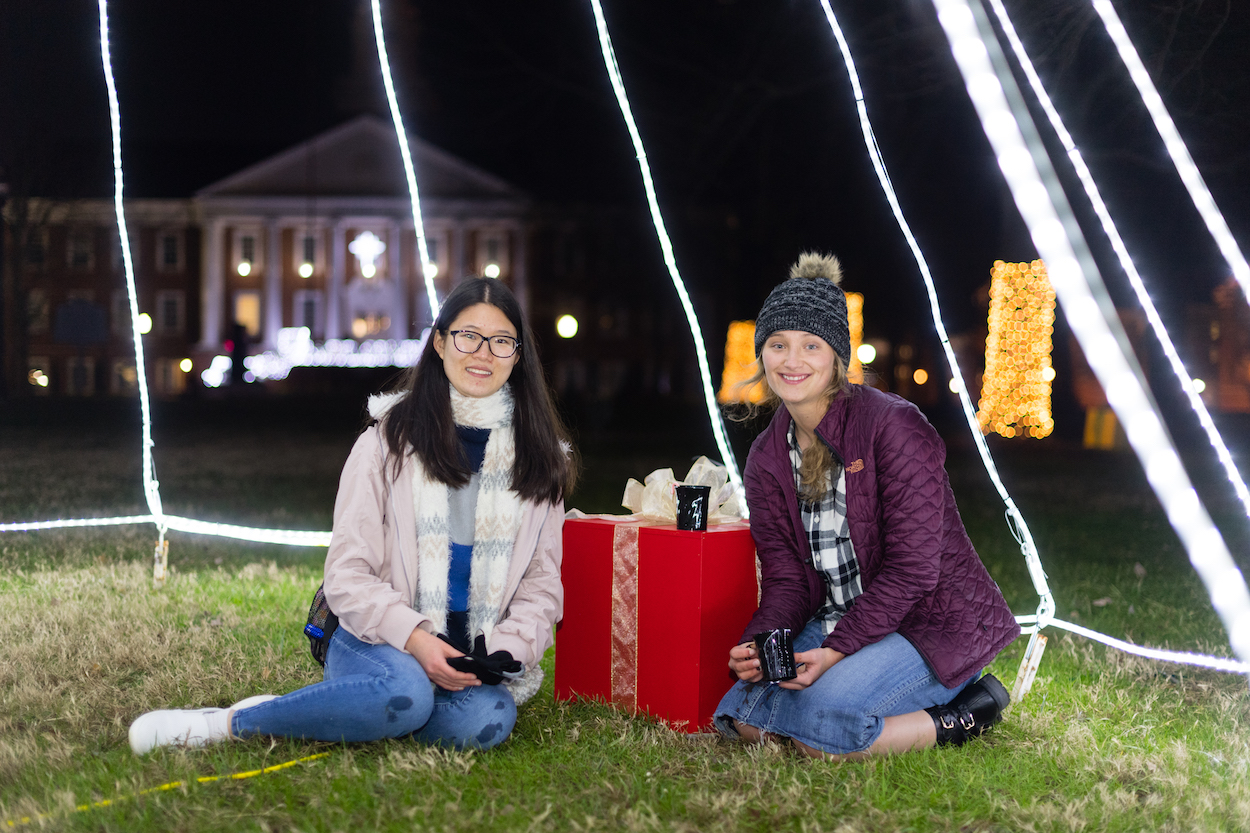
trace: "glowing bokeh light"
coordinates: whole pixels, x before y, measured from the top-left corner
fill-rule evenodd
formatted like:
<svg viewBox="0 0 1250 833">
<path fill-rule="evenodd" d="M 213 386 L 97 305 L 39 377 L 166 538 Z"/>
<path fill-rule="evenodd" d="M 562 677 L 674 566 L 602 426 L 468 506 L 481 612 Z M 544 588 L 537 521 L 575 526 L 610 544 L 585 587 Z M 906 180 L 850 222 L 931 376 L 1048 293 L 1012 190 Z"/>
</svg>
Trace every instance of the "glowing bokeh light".
<svg viewBox="0 0 1250 833">
<path fill-rule="evenodd" d="M 500 266 L 496 263 L 488 263 L 485 267 L 483 273 L 485 277 L 493 279 L 498 279 L 501 274 Z"/>
<path fill-rule="evenodd" d="M 314 270 L 313 263 L 305 262 L 299 266 L 298 273 L 300 277 L 305 279 L 310 278 L 313 274 Z"/>
<path fill-rule="evenodd" d="M 245 277 L 250 276 L 252 269 L 252 264 L 247 261 L 241 261 L 237 267 L 237 272 L 240 276 Z"/>
<path fill-rule="evenodd" d="M 741 388 L 741 384 L 748 381 L 755 375 L 757 364 L 754 349 L 755 321 L 733 321 L 728 328 L 721 386 L 717 395 L 718 402 L 725 404 L 736 402 L 761 402 L 765 394 L 764 386 L 761 382 L 748 388 Z"/>
<path fill-rule="evenodd" d="M 877 353 L 875 347 L 870 344 L 860 344 L 854 353 L 861 364 L 871 364 L 876 358 Z"/>
<path fill-rule="evenodd" d="M 152 328 L 152 319 L 150 315 L 146 313 L 142 313 L 137 317 L 136 324 L 136 330 L 141 334 L 145 335 L 151 332 Z"/>
<path fill-rule="evenodd" d="M 923 385 L 927 383 L 929 376 L 928 372 L 923 369 L 916 369 L 912 375 L 912 378 L 915 384 L 919 385 Z"/>
<path fill-rule="evenodd" d="M 424 267 L 424 273 L 426 277 L 433 279 L 439 274 L 439 268 L 437 263 L 431 262 L 427 262 Z"/>
<path fill-rule="evenodd" d="M 1206 384 L 1204 380 L 1200 378 L 1195 378 L 1191 381 L 1196 392 L 1203 393 L 1206 389 Z"/>
<path fill-rule="evenodd" d="M 357 258 L 361 275 L 368 280 L 376 275 L 376 261 L 387 249 L 386 243 L 370 231 L 363 231 L 348 246 L 349 251 Z"/>
<path fill-rule="evenodd" d="M 859 349 L 862 343 L 863 335 L 863 315 L 864 297 L 862 293 L 852 292 L 846 292 L 846 297 L 851 355 L 851 361 L 847 371 L 848 379 L 853 383 L 863 383 L 864 377 L 862 363 L 859 357 Z"/>
<path fill-rule="evenodd" d="M 572 315 L 566 314 L 559 317 L 556 323 L 556 329 L 557 333 L 561 338 L 570 339 L 574 337 L 578 332 L 579 324 L 578 320 Z"/>
<path fill-rule="evenodd" d="M 180 361 L 179 366 L 180 370 L 184 373 L 190 373 L 193 368 L 193 361 L 189 358 L 185 358 Z"/>
</svg>

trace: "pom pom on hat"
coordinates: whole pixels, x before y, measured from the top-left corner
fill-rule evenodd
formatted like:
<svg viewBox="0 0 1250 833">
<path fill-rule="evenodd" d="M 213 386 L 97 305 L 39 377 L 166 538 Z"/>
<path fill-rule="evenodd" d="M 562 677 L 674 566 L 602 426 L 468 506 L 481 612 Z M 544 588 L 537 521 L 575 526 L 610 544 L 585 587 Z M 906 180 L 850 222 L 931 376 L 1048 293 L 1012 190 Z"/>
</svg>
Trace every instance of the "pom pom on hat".
<svg viewBox="0 0 1250 833">
<path fill-rule="evenodd" d="M 778 331 L 791 330 L 813 333 L 830 345 L 849 368 L 850 362 L 850 341 L 846 297 L 840 286 L 842 271 L 840 261 L 834 256 L 806 251 L 790 269 L 790 278 L 774 288 L 766 300 L 756 319 L 755 351 L 758 356 L 767 337 Z"/>
<path fill-rule="evenodd" d="M 816 279 L 823 278 L 830 281 L 836 286 L 840 286 L 842 278 L 842 269 L 839 259 L 833 255 L 824 255 L 813 252 L 806 252 L 801 254 L 797 262 L 790 268 L 789 275 L 790 279 Z"/>
</svg>

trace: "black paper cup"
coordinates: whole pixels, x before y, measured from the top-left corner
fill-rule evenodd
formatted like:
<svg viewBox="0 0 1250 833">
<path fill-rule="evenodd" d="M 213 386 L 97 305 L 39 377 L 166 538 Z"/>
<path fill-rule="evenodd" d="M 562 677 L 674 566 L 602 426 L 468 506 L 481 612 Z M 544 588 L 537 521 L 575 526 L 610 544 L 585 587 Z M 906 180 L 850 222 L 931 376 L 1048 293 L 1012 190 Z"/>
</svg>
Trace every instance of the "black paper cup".
<svg viewBox="0 0 1250 833">
<path fill-rule="evenodd" d="M 678 485 L 676 489 L 677 505 L 677 514 L 676 525 L 679 530 L 696 531 L 706 531 L 708 521 L 711 486 L 702 486 Z"/>
<path fill-rule="evenodd" d="M 791 633 L 786 627 L 756 634 L 754 638 L 763 679 L 767 682 L 778 682 L 792 680 L 797 676 Z"/>
</svg>

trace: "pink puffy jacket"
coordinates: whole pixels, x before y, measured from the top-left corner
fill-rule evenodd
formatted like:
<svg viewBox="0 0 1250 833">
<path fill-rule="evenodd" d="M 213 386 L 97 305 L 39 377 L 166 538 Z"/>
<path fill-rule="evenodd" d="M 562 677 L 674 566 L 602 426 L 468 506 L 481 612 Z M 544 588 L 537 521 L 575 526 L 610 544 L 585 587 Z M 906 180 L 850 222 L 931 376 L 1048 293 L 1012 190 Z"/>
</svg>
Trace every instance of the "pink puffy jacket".
<svg viewBox="0 0 1250 833">
<path fill-rule="evenodd" d="M 851 537 L 860 568 L 863 591 L 823 645 L 848 655 L 897 631 L 915 646 L 945 686 L 954 687 L 985 666 L 1021 632 L 999 589 L 979 559 L 962 524 L 944 467 L 945 447 L 934 429 L 916 407 L 900 397 L 865 386 L 849 385 L 834 400 L 816 432 L 846 468 L 847 511 Z M 762 599 L 741 641 L 761 631 L 782 627 L 800 631 L 824 603 L 824 584 L 812 564 L 810 546 L 802 524 L 787 440 L 791 418 L 782 407 L 752 446 L 744 476 L 752 532 L 762 571 Z"/>
</svg>

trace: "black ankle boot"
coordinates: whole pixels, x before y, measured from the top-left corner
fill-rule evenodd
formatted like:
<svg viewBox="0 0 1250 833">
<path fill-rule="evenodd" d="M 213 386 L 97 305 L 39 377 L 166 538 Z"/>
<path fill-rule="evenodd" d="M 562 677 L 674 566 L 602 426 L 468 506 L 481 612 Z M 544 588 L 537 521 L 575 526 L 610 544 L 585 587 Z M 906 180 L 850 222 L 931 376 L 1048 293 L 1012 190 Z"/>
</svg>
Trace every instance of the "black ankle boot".
<svg viewBox="0 0 1250 833">
<path fill-rule="evenodd" d="M 948 704 L 929 708 L 925 710 L 933 719 L 937 733 L 937 744 L 958 746 L 979 735 L 1001 720 L 1003 710 L 1011 700 L 1007 690 L 993 675 L 987 674 L 968 686 Z"/>
</svg>

